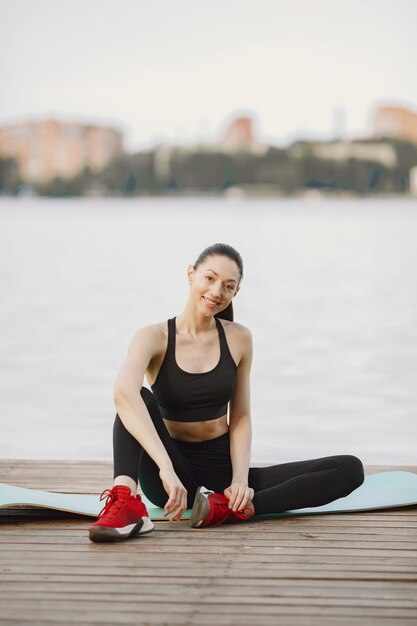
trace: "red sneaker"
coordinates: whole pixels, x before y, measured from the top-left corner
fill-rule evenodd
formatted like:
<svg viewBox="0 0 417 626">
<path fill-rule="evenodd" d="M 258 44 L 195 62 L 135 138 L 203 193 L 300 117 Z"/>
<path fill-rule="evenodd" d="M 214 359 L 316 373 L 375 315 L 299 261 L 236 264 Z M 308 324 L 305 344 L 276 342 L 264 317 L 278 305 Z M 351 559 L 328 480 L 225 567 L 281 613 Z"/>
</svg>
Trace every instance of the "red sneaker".
<svg viewBox="0 0 417 626">
<path fill-rule="evenodd" d="M 213 525 L 217 526 L 223 523 L 235 523 L 246 520 L 254 515 L 253 509 L 249 507 L 236 511 L 234 511 L 228 507 L 229 500 L 224 494 L 218 493 L 201 486 L 197 490 L 191 514 L 190 521 L 192 527 L 204 527 L 209 525 Z"/>
<path fill-rule="evenodd" d="M 107 489 L 101 493 L 100 500 L 107 496 L 106 504 L 100 512 L 96 521 L 88 527 L 90 541 L 99 542 L 105 542 L 122 540 L 131 537 L 136 537 L 142 534 L 148 533 L 154 530 L 154 524 L 150 519 L 145 506 L 141 499 L 140 495 L 133 496 L 129 487 L 121 485 L 116 485 L 111 490 Z"/>
</svg>

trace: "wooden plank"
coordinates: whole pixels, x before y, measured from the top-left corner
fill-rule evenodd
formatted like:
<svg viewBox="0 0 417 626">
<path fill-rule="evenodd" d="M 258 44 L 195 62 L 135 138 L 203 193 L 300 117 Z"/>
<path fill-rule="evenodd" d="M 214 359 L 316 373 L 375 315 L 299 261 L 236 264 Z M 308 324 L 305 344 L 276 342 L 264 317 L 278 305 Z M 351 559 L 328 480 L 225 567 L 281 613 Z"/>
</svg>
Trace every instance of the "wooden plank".
<svg viewBox="0 0 417 626">
<path fill-rule="evenodd" d="M 280 579 L 279 588 L 274 580 L 257 579 L 249 580 L 227 576 L 221 579 L 215 578 L 211 580 L 210 590 L 217 588 L 221 589 L 225 588 L 225 593 L 229 593 L 229 589 L 245 589 L 245 595 L 259 594 L 271 590 L 295 596 L 302 591 L 308 595 L 320 596 L 324 593 L 330 593 L 336 597 L 347 595 L 368 597 L 373 594 L 381 594 L 386 598 L 403 596 L 414 599 L 416 586 L 413 582 L 392 585 L 392 581 L 383 581 L 375 580 L 371 581 L 311 579 Z M 66 583 L 65 590 L 71 590 L 71 584 L 85 590 L 84 580 L 79 580 L 78 576 L 70 573 L 58 575 L 41 575 L 8 573 L 2 573 L 1 582 L 20 585 L 28 584 L 31 590 L 34 584 L 47 585 L 49 589 L 62 587 L 62 583 Z M 114 588 L 122 592 L 130 589 L 137 591 L 139 583 L 141 589 L 149 588 L 155 591 L 155 580 L 146 574 L 137 574 L 133 577 L 125 577 L 115 576 L 113 580 L 108 576 L 97 574 L 90 583 L 88 589 L 99 591 L 104 588 Z M 174 575 L 166 575 L 158 578 L 165 583 L 157 589 L 162 593 L 166 589 L 183 590 L 183 584 L 187 583 L 193 587 L 207 588 L 207 580 L 197 579 L 191 575 L 182 576 L 180 582 L 178 577 Z"/>
<path fill-rule="evenodd" d="M 238 608 L 239 612 L 255 615 L 276 614 L 282 606 L 290 613 L 307 614 L 320 614 L 325 606 L 327 614 L 340 615 L 348 615 L 347 610 L 348 598 L 322 597 L 259 596 L 253 597 L 244 596 L 240 593 L 233 595 L 223 594 L 221 590 L 215 593 L 205 590 L 195 590 L 191 588 L 187 593 L 187 600 L 176 594 L 141 593 L 139 589 L 137 592 L 119 594 L 116 600 L 101 593 L 61 591 L 55 594 L 51 594 L 46 591 L 26 592 L 23 602 L 28 603 L 59 605 L 74 606 L 86 605 L 91 609 L 103 608 L 107 603 L 114 611 L 118 605 L 121 611 L 126 610 L 129 604 L 134 606 L 136 604 L 149 609 L 153 606 L 165 607 L 178 612 L 183 608 L 187 610 L 191 608 L 200 609 L 203 603 L 207 610 L 216 614 L 232 611 Z M 353 614 L 364 616 L 372 611 L 373 616 L 408 617 L 417 616 L 417 612 L 414 608 L 414 601 L 403 598 L 387 601 L 383 598 L 374 599 L 366 598 L 355 598 L 355 604 Z M 8 600 L 20 604 L 22 598 L 20 592 L 8 591 Z"/>
<path fill-rule="evenodd" d="M 254 590 L 247 584 L 242 604 L 262 605 L 267 597 L 271 604 L 282 604 L 282 599 L 287 599 L 289 604 L 301 601 L 306 606 L 311 602 L 319 605 L 324 599 L 329 606 L 344 606 L 352 599 L 357 607 L 370 607 L 376 605 L 390 607 L 411 608 L 415 607 L 415 589 L 393 591 L 388 587 L 381 589 L 364 589 L 328 588 L 323 586 L 314 589 L 304 586 L 277 589 L 276 585 L 270 584 L 261 589 L 258 585 Z M 130 602 L 138 601 L 169 602 L 175 601 L 184 589 L 181 584 L 156 586 L 155 582 L 146 584 L 142 583 L 139 589 L 136 583 L 119 583 L 113 588 L 109 580 L 106 591 L 98 583 L 88 585 L 88 590 L 83 583 L 49 583 L 34 581 L 24 583 L 20 580 L 19 583 L 2 583 L 2 589 L 9 599 L 19 600 L 22 596 L 27 600 L 49 596 L 53 599 L 72 599 L 78 601 L 86 599 L 91 601 L 109 597 L 107 602 L 111 602 L 111 596 L 117 593 L 119 600 Z M 200 600 L 203 593 L 206 601 L 216 600 L 221 596 L 227 602 L 238 602 L 242 596 L 242 586 L 236 583 L 232 585 L 211 585 L 207 590 L 206 585 L 190 585 L 187 594 L 187 601 Z"/>
<path fill-rule="evenodd" d="M 340 557 L 348 556 L 376 558 L 396 557 L 416 562 L 416 555 L 411 552 L 412 548 L 400 545 L 393 547 L 383 545 L 379 547 L 367 547 L 365 541 L 363 545 L 351 545 L 330 547 L 324 542 L 313 543 L 309 544 L 300 542 L 295 545 L 291 543 L 280 542 L 281 545 L 256 546 L 255 560 L 264 555 L 278 554 L 283 555 L 304 555 L 308 549 L 309 554 L 318 557 L 332 555 Z M 89 543 L 79 543 L 58 541 L 51 543 L 42 543 L 35 540 L 24 544 L 11 542 L 2 548 L 2 555 L 8 552 L 37 553 L 41 556 L 45 553 L 45 545 L 48 545 L 48 556 L 55 552 L 62 554 L 68 552 L 75 559 L 79 555 L 97 548 Z M 187 549 L 190 544 L 186 542 L 171 543 L 167 544 L 157 540 L 151 541 L 149 536 L 139 538 L 135 543 L 140 545 L 140 554 L 157 552 L 160 554 L 171 555 L 188 553 Z M 210 545 L 204 542 L 198 541 L 191 545 L 193 555 L 232 555 L 244 547 L 234 544 L 214 544 Z M 118 554 L 123 553 L 121 548 Z M 252 549 L 249 545 L 246 549 Z"/>
<path fill-rule="evenodd" d="M 330 578 L 343 580 L 349 575 L 354 578 L 355 573 L 361 581 L 369 576 L 380 573 L 381 580 L 402 576 L 411 580 L 417 580 L 414 564 L 390 562 L 373 562 L 369 563 L 350 561 L 341 567 L 340 560 L 335 559 L 331 562 L 320 562 L 305 558 L 294 561 L 289 558 L 279 564 L 270 560 L 263 560 L 256 563 L 252 563 L 246 559 L 240 558 L 222 563 L 222 577 L 236 577 L 240 579 L 262 578 L 308 578 L 313 577 Z M 206 578 L 216 573 L 216 562 L 205 559 L 199 563 L 187 560 L 187 567 L 181 568 L 181 558 L 168 563 L 164 556 L 159 560 L 148 564 L 149 558 L 146 554 L 146 558 L 137 558 L 136 563 L 128 563 L 124 566 L 118 565 L 115 558 L 102 562 L 101 576 L 106 576 L 113 572 L 114 576 L 141 576 L 143 566 L 150 577 L 171 577 L 177 575 L 178 578 L 198 577 L 206 574 Z M 38 561 L 34 559 L 29 562 L 18 561 L 15 556 L 14 559 L 2 559 L 1 572 L 7 573 L 18 572 L 30 574 L 38 572 L 46 574 L 77 573 L 87 576 L 95 571 L 96 559 L 84 560 L 76 562 L 58 558 L 49 560 L 45 559 Z"/>
<path fill-rule="evenodd" d="M 76 623 L 89 624 L 129 624 L 168 626 L 179 624 L 183 626 L 188 626 L 196 624 L 203 626 L 212 626 L 213 622 L 209 614 L 198 615 L 198 622 L 193 621 L 193 616 L 173 615 L 168 617 L 164 614 L 159 613 L 147 614 L 143 617 L 139 611 L 135 613 L 124 613 L 122 622 L 120 615 L 110 613 L 95 615 L 87 615 L 76 612 L 71 612 L 67 619 L 59 614 L 55 619 L 45 611 L 42 621 L 10 620 L 2 620 L 2 626 L 43 626 L 47 624 L 72 624 Z M 255 623 L 267 626 L 316 626 L 351 626 L 355 624 L 362 626 L 379 626 L 381 621 L 363 620 L 359 617 L 328 617 L 324 615 L 316 616 L 308 616 L 308 623 L 305 616 L 285 615 L 279 614 L 272 616 L 263 615 L 260 622 L 258 618 Z M 383 619 L 382 626 L 415 626 L 415 618 L 403 618 L 400 623 L 397 619 Z M 216 623 L 220 626 L 236 626 L 236 616 L 216 615 Z M 239 615 L 239 624 L 253 626 L 254 620 L 252 616 Z"/>
<path fill-rule="evenodd" d="M 250 522 L 246 525 L 249 531 L 234 538 L 239 543 L 247 541 L 254 547 L 264 547 L 275 546 L 278 537 L 280 546 L 294 545 L 301 546 L 316 546 L 328 547 L 330 543 L 334 543 L 341 547 L 361 547 L 365 545 L 372 549 L 372 544 L 380 545 L 380 536 L 376 536 L 372 531 L 350 534 L 346 530 L 335 533 L 331 530 L 327 533 L 323 531 L 312 533 L 298 533 L 296 537 L 290 531 L 260 536 L 258 533 L 249 534 L 253 526 Z M 172 545 L 186 547 L 191 544 L 210 546 L 225 546 L 230 545 L 230 539 L 227 535 L 212 533 L 208 530 L 194 530 L 190 528 L 188 532 L 184 532 L 180 534 L 166 533 L 162 529 L 157 533 L 158 545 Z M 19 533 L 15 529 L 7 531 L 3 529 L 0 538 L 0 543 L 38 544 L 47 543 L 54 537 L 54 543 L 59 545 L 72 544 L 74 537 L 81 538 L 86 537 L 86 528 L 81 532 L 73 532 L 67 531 L 64 536 L 59 529 L 46 532 L 38 531 L 35 540 L 32 535 Z M 403 533 L 383 532 L 384 542 L 383 549 L 392 548 L 403 549 L 410 549 L 417 548 L 417 533 L 410 533 L 403 529 Z"/>
<path fill-rule="evenodd" d="M 330 599 L 323 599 L 316 602 L 312 599 L 306 599 L 306 603 L 300 602 L 301 598 L 294 599 L 293 603 L 287 598 L 264 598 L 263 604 L 255 604 L 248 602 L 243 597 L 227 600 L 217 597 L 210 598 L 203 591 L 199 598 L 192 602 L 187 601 L 182 598 L 177 598 L 175 602 L 158 600 L 159 610 L 163 607 L 165 613 L 170 615 L 175 613 L 192 615 L 198 624 L 198 615 L 209 612 L 213 618 L 226 614 L 238 616 L 242 613 L 255 617 L 267 615 L 286 615 L 291 614 L 320 616 L 325 611 L 327 615 L 366 618 L 371 616 L 375 618 L 417 618 L 417 611 L 413 608 L 397 606 L 391 607 L 384 607 L 375 602 L 369 606 L 352 606 L 348 604 L 335 605 L 330 603 Z M 156 603 L 142 598 L 137 600 L 134 595 L 129 600 L 101 596 L 99 600 L 77 597 L 73 599 L 65 597 L 58 598 L 38 597 L 13 600 L 14 607 L 26 609 L 28 613 L 33 611 L 34 601 L 37 611 L 46 610 L 50 612 L 69 612 L 73 610 L 76 602 L 77 609 L 82 608 L 85 612 L 90 611 L 95 613 L 102 612 L 105 604 L 109 604 L 109 608 L 117 614 L 121 614 L 133 610 L 135 603 L 140 613 L 152 613 L 155 609 Z"/>
<path fill-rule="evenodd" d="M 411 568 L 400 565 L 385 566 L 376 564 L 362 565 L 346 565 L 341 569 L 336 563 L 332 566 L 325 567 L 321 564 L 309 563 L 290 563 L 280 567 L 269 564 L 252 568 L 244 567 L 239 561 L 234 564 L 224 562 L 221 572 L 217 563 L 196 565 L 186 563 L 186 572 L 183 559 L 181 568 L 181 562 L 169 568 L 162 563 L 158 565 L 147 565 L 145 559 L 139 567 L 117 567 L 112 563 L 106 563 L 100 569 L 101 575 L 120 578 L 142 576 L 144 569 L 150 578 L 161 580 L 167 575 L 171 578 L 178 571 L 177 580 L 189 579 L 190 575 L 207 580 L 218 577 L 245 580 L 261 579 L 266 580 L 279 580 L 283 579 L 304 580 L 314 579 L 318 580 L 395 581 L 417 582 L 415 567 Z M 54 576 L 66 572 L 85 577 L 86 581 L 97 573 L 97 564 L 93 560 L 88 564 L 78 565 L 65 562 L 60 562 L 24 564 L 5 563 L 3 570 L 8 573 L 47 574 Z M 243 571 L 250 568 L 251 572 Z"/>
<path fill-rule="evenodd" d="M 407 567 L 411 569 L 417 566 L 417 560 L 414 555 L 388 553 L 380 555 L 374 555 L 370 553 L 360 554 L 341 553 L 336 551 L 324 554 L 308 552 L 301 550 L 296 552 L 291 549 L 283 552 L 279 551 L 272 551 L 263 554 L 253 553 L 247 550 L 239 550 L 224 552 L 199 552 L 195 550 L 172 552 L 159 549 L 157 545 L 149 546 L 145 551 L 143 540 L 138 540 L 142 543 L 136 542 L 127 554 L 124 550 L 116 551 L 106 547 L 99 554 L 103 564 L 108 561 L 113 562 L 117 555 L 123 559 L 122 567 L 134 563 L 139 559 L 149 561 L 149 555 L 152 555 L 151 564 L 167 561 L 167 565 L 181 563 L 181 559 L 187 559 L 188 564 L 199 563 L 219 562 L 219 556 L 224 560 L 251 564 L 254 569 L 259 565 L 263 568 L 268 563 L 278 565 L 287 563 L 316 563 L 320 565 L 335 564 L 340 567 L 351 564 L 394 565 Z M 27 564 L 33 561 L 40 563 L 44 560 L 49 562 L 58 561 L 77 564 L 93 562 L 97 558 L 98 548 L 90 545 L 86 550 L 74 552 L 57 550 L 49 551 L 49 545 L 40 551 L 17 550 L 4 548 L 1 554 L 1 563 L 7 563 L 14 559 L 20 558 L 25 555 Z"/>
<path fill-rule="evenodd" d="M 141 626 L 153 625 L 164 626 L 178 625 L 183 626 L 213 626 L 213 620 L 208 611 L 197 615 L 195 621 L 193 615 L 177 614 L 166 614 L 158 612 L 142 614 L 139 607 L 137 612 L 124 613 L 120 615 L 110 610 L 106 612 L 102 611 L 90 614 L 74 609 L 67 615 L 63 614 L 57 614 L 53 616 L 47 611 L 37 612 L 42 620 L 20 619 L 15 621 L 13 610 L 7 611 L 13 616 L 2 620 L 2 626 L 43 626 L 47 624 L 88 624 L 100 626 L 102 624 L 137 624 Z M 388 618 L 384 617 L 383 622 L 357 617 L 327 616 L 323 614 L 316 616 L 309 616 L 306 622 L 306 616 L 289 615 L 284 614 L 281 609 L 277 615 L 256 617 L 256 624 L 261 624 L 267 626 L 324 626 L 351 626 L 356 624 L 363 626 L 382 624 L 386 626 L 399 626 L 398 618 Z M 255 617 L 239 614 L 237 619 L 236 615 L 216 615 L 215 623 L 221 626 L 234 626 L 238 623 L 245 626 L 253 626 Z M 402 618 L 400 626 L 415 626 L 415 618 Z"/>
</svg>

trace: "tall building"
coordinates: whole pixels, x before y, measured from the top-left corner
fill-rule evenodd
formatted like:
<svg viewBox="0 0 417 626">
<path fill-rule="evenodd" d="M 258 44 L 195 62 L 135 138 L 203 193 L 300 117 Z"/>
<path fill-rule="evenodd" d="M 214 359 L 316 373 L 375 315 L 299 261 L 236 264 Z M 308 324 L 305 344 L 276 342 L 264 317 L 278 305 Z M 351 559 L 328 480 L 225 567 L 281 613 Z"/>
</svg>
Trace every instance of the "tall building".
<svg viewBox="0 0 417 626">
<path fill-rule="evenodd" d="M 98 125 L 82 124 L 74 122 L 64 122 L 52 119 L 13 124 L 0 128 L 0 158 L 11 157 L 15 159 L 18 165 L 20 175 L 26 182 L 47 182 L 55 177 L 68 178 L 73 177 L 87 166 L 93 171 L 100 170 L 123 151 L 123 142 L 122 133 L 116 128 Z"/>
<path fill-rule="evenodd" d="M 246 151 L 251 152 L 261 152 L 265 149 L 262 143 L 256 138 L 253 126 L 253 121 L 251 118 L 242 116 L 237 118 L 230 123 L 220 143 L 222 149 L 228 152 Z"/>
<path fill-rule="evenodd" d="M 378 108 L 374 116 L 373 125 L 373 137 L 387 137 L 409 141 L 417 144 L 417 113 L 409 109 L 397 106 L 383 106 Z"/>
</svg>

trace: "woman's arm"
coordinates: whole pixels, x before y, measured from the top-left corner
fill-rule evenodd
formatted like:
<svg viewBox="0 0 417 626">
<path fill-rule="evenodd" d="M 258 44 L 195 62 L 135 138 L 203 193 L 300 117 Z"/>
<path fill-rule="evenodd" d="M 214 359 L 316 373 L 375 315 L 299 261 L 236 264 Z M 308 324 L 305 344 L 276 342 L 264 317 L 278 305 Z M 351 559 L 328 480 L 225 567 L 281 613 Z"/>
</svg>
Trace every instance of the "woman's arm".
<svg viewBox="0 0 417 626">
<path fill-rule="evenodd" d="M 230 403 L 229 420 L 230 444 L 230 450 L 233 472 L 232 483 L 226 491 L 230 499 L 231 508 L 237 510 L 244 507 L 249 499 L 248 476 L 250 461 L 252 431 L 250 401 L 250 372 L 253 355 L 253 346 L 251 330 L 242 326 L 242 357 L 238 365 L 236 383 Z"/>
<path fill-rule="evenodd" d="M 144 376 L 149 363 L 155 353 L 158 340 L 158 329 L 148 326 L 138 330 L 129 344 L 128 352 L 115 380 L 113 394 L 115 406 L 122 422 L 126 429 L 142 446 L 160 468 L 172 467 L 172 463 L 150 417 L 148 410 L 140 394 L 140 390 L 143 384 Z"/>
<path fill-rule="evenodd" d="M 121 367 L 114 384 L 114 402 L 121 420 L 126 429 L 142 446 L 159 467 L 159 475 L 165 490 L 169 497 L 164 507 L 165 515 L 173 513 L 169 521 L 179 520 L 187 507 L 187 491 L 176 474 L 171 460 L 159 436 L 140 393 L 147 367 L 151 360 L 157 352 L 160 339 L 159 329 L 152 326 L 148 326 L 138 330 L 129 345 L 127 357 Z"/>
</svg>

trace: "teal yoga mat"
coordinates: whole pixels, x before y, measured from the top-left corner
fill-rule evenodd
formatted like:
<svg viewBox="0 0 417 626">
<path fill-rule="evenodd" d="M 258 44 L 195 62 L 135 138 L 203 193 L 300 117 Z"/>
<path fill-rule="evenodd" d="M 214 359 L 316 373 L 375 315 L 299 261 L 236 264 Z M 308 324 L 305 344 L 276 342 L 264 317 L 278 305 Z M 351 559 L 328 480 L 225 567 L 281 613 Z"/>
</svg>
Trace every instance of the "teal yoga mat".
<svg viewBox="0 0 417 626">
<path fill-rule="evenodd" d="M 337 499 L 330 503 L 324 505 L 255 516 L 259 518 L 268 517 L 277 517 L 295 515 L 305 515 L 362 511 L 417 505 L 417 473 L 402 471 L 388 471 L 372 474 L 366 476 L 363 484 L 347 496 Z M 96 517 L 105 504 L 105 500 L 100 501 L 98 495 L 70 494 L 51 492 L 24 488 L 0 482 L 0 508 L 23 505 L 31 505 L 44 508 L 65 511 L 87 516 Z M 163 509 L 152 504 L 146 497 L 141 496 L 152 520 L 169 520 L 163 514 Z M 187 508 L 181 519 L 189 519 L 192 510 Z"/>
</svg>

